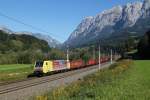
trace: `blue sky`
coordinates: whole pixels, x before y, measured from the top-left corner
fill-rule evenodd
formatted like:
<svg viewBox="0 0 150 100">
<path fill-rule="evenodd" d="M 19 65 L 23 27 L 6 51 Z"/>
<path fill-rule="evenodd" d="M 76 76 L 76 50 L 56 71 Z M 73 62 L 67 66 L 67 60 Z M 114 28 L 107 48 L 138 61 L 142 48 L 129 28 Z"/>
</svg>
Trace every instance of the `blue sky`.
<svg viewBox="0 0 150 100">
<path fill-rule="evenodd" d="M 64 42 L 69 36 L 73 30 L 74 30 L 84 17 L 89 16 L 94 16 L 106 9 L 109 9 L 114 6 L 119 5 L 123 5 L 129 2 L 141 1 L 143 0 L 0 0 L 1 1 L 0 6 L 0 13 L 2 13 L 6 15 L 14 18 L 23 22 L 34 26 L 44 30 L 48 32 L 48 33 L 41 32 L 39 31 L 15 22 L 2 16 L 0 16 L 0 25 L 3 25 L 9 28 L 14 31 L 23 31 L 36 32 L 46 34 L 48 34 L 54 38 L 61 42 Z"/>
</svg>

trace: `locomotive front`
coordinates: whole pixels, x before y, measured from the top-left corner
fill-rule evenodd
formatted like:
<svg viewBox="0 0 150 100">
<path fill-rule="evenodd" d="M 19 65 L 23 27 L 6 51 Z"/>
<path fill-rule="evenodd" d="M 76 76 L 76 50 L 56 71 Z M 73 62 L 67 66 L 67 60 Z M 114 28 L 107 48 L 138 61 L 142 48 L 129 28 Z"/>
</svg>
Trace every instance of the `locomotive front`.
<svg viewBox="0 0 150 100">
<path fill-rule="evenodd" d="M 44 61 L 37 61 L 35 62 L 34 71 L 34 75 L 38 76 L 43 74 L 43 65 Z"/>
</svg>

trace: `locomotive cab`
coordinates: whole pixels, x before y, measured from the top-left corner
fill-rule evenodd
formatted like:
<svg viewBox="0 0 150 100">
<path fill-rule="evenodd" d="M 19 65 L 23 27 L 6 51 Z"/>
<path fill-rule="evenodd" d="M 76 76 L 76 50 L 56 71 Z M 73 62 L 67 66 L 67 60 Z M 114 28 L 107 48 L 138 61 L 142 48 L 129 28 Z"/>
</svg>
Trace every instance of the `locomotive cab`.
<svg viewBox="0 0 150 100">
<path fill-rule="evenodd" d="M 36 61 L 34 67 L 34 73 L 36 76 L 39 75 L 43 74 L 43 63 L 45 62 L 41 61 Z"/>
<path fill-rule="evenodd" d="M 53 71 L 52 65 L 52 61 L 36 61 L 34 69 L 34 73 L 36 76 L 43 75 L 45 73 L 47 73 Z"/>
</svg>

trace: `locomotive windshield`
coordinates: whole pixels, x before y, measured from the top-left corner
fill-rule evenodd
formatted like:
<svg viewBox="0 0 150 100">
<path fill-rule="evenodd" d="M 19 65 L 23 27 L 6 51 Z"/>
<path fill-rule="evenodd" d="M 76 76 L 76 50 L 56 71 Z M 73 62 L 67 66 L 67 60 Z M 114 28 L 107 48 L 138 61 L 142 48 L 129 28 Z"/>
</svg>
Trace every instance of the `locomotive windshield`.
<svg viewBox="0 0 150 100">
<path fill-rule="evenodd" d="M 43 65 L 43 61 L 37 61 L 35 65 L 35 67 L 42 67 Z"/>
</svg>

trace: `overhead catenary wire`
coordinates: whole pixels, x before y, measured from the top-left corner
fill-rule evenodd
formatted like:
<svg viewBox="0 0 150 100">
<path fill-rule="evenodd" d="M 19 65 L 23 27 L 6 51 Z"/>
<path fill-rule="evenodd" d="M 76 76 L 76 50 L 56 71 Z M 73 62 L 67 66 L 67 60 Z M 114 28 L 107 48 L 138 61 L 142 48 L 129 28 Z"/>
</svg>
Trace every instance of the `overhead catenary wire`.
<svg viewBox="0 0 150 100">
<path fill-rule="evenodd" d="M 50 34 L 55 37 L 58 37 L 63 38 L 59 35 L 58 35 L 50 33 L 47 31 L 41 28 L 36 27 L 32 25 L 25 23 L 24 22 L 13 17 L 7 15 L 1 12 L 0 11 L 0 16 L 4 17 L 15 22 L 23 25 L 31 28 L 40 32 Z"/>
</svg>

